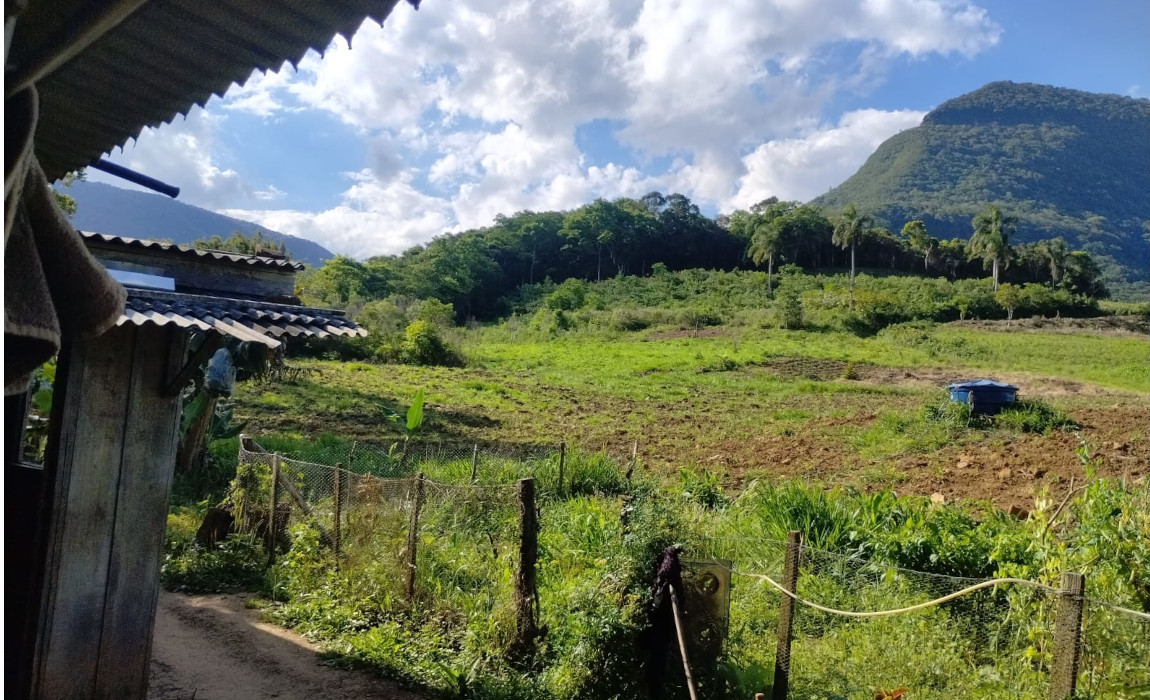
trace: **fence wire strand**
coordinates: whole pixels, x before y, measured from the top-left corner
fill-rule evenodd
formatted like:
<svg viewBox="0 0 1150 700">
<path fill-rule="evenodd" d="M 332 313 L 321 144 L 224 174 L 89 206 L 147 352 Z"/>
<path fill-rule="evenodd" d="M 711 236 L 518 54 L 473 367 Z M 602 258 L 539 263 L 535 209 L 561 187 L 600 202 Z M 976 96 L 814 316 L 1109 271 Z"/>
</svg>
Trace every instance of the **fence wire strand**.
<svg viewBox="0 0 1150 700">
<path fill-rule="evenodd" d="M 790 674 L 790 698 L 845 698 L 869 700 L 884 689 L 907 688 L 915 700 L 972 697 L 1046 697 L 1049 693 L 1058 589 L 1022 579 L 979 579 L 916 571 L 867 560 L 860 553 L 842 554 L 801 545 L 795 594 L 781 584 L 788 543 L 766 537 L 715 536 L 692 543 L 686 550 L 691 559 L 716 561 L 730 570 L 726 618 L 722 620 L 721 658 L 746 682 L 769 688 L 777 660 Z M 389 572 L 376 581 L 393 600 L 405 600 L 403 573 L 409 568 L 410 546 L 415 546 L 415 596 L 417 604 L 453 615 L 487 615 L 502 638 L 514 634 L 512 580 L 517 562 L 519 537 L 514 479 L 533 473 L 549 483 L 558 480 L 556 449 L 435 443 L 401 446 L 337 445 L 277 455 L 250 441 L 251 451 L 241 441 L 240 462 L 259 471 L 244 495 L 255 512 L 267 507 L 272 463 L 278 458 L 282 481 L 292 486 L 279 491 L 280 508 L 287 512 L 285 531 L 304 522 L 339 540 L 340 558 L 348 570 Z M 1150 614 L 1087 598 L 1083 615 L 1078 682 L 1082 697 L 1105 698 L 1150 697 Z M 790 655 L 775 648 L 781 595 L 795 599 Z"/>
</svg>

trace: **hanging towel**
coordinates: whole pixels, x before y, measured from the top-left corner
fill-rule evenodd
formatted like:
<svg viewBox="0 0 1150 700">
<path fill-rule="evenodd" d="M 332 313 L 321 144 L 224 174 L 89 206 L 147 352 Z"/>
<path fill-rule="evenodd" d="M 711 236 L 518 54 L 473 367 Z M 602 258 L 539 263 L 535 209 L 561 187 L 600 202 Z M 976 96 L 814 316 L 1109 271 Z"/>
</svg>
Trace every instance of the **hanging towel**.
<svg viewBox="0 0 1150 700">
<path fill-rule="evenodd" d="M 126 292 L 91 254 L 58 205 L 43 172 L 29 147 L 35 128 L 36 95 L 33 87 L 6 101 L 5 147 L 18 149 L 16 158 L 6 159 L 5 188 L 4 316 L 5 326 L 5 396 L 26 392 L 33 371 L 59 352 L 61 342 L 95 337 L 110 329 L 125 310 Z"/>
</svg>

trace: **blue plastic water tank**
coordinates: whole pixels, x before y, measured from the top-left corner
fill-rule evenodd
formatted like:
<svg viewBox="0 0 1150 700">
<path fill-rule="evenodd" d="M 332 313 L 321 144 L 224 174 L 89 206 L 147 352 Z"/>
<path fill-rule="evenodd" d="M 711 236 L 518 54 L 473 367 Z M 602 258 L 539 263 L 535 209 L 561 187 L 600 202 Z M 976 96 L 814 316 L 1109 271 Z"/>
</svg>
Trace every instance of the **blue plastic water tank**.
<svg viewBox="0 0 1150 700">
<path fill-rule="evenodd" d="M 1013 403 L 1018 390 L 1015 386 L 987 379 L 952 383 L 947 386 L 951 401 L 971 404 L 974 413 L 983 414 L 995 414 L 1004 407 Z"/>
</svg>

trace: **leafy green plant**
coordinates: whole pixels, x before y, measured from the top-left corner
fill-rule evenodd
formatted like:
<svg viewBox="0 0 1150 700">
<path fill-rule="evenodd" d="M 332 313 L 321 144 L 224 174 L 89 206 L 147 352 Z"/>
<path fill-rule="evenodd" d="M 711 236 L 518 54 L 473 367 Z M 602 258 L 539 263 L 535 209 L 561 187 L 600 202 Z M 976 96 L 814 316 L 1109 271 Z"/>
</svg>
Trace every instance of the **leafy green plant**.
<svg viewBox="0 0 1150 700">
<path fill-rule="evenodd" d="M 697 471 L 690 469 L 681 469 L 680 474 L 680 492 L 683 498 L 707 508 L 715 508 L 727 502 L 723 494 L 721 485 L 717 476 L 708 470 Z"/>
</svg>

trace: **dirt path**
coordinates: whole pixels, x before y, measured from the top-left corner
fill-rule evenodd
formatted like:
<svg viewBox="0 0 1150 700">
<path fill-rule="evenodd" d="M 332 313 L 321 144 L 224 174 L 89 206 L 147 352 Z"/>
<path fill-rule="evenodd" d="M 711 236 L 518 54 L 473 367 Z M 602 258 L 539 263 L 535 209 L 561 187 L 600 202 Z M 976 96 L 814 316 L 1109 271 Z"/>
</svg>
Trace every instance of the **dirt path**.
<svg viewBox="0 0 1150 700">
<path fill-rule="evenodd" d="M 419 696 L 399 688 L 394 684 L 360 672 L 347 671 L 320 665 L 316 646 L 299 635 L 260 620 L 258 612 L 246 608 L 242 597 L 231 595 L 188 596 L 161 591 L 155 627 L 148 696 L 150 700 L 215 700 L 241 698 L 277 698 L 284 700 L 375 698 L 393 700 L 419 700 Z"/>
</svg>

